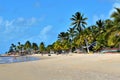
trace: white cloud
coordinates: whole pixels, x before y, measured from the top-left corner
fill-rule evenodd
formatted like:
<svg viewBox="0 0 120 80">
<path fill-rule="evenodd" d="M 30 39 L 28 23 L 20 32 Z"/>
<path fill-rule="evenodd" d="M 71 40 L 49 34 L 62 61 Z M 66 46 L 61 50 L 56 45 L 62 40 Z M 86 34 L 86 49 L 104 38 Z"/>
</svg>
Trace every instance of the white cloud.
<svg viewBox="0 0 120 80">
<path fill-rule="evenodd" d="M 53 27 L 49 25 L 45 27 L 44 27 L 41 32 L 42 35 L 44 35 L 48 33 L 52 28 Z"/>
<path fill-rule="evenodd" d="M 120 8 L 120 2 L 119 4 L 117 0 L 116 1 L 113 5 L 112 8 L 108 13 L 108 15 L 100 14 L 102 15 L 94 15 L 93 18 L 93 22 L 94 24 L 97 20 L 102 19 L 103 20 L 108 19 L 115 10 L 115 7 Z M 120 1 L 120 0 L 119 0 L 119 1 Z"/>
<path fill-rule="evenodd" d="M 14 22 L 14 20 L 10 21 L 6 20 L 5 23 L 5 25 L 6 27 L 13 26 Z"/>
<path fill-rule="evenodd" d="M 118 8 L 120 8 L 120 3 L 114 3 L 111 10 L 109 12 L 109 16 L 115 11 L 115 7 Z"/>
<path fill-rule="evenodd" d="M 33 25 L 35 23 L 39 21 L 39 20 L 34 17 L 31 18 L 27 21 L 28 25 Z"/>
<path fill-rule="evenodd" d="M 31 28 L 33 27 L 39 23 L 40 22 L 40 18 L 31 17 L 31 18 L 18 17 L 18 18 L 10 20 L 4 18 L 0 16 L 0 34 L 3 36 L 0 36 L 0 38 L 4 40 L 4 41 L 8 41 L 14 39 L 18 39 L 20 37 L 24 38 L 24 37 L 28 36 L 27 31 L 29 34 L 29 30 L 33 29 Z"/>
<path fill-rule="evenodd" d="M 46 26 L 41 30 L 39 34 L 32 36 L 31 36 L 28 38 L 24 39 L 24 42 L 28 40 L 32 42 L 37 42 L 46 41 L 50 39 L 51 37 L 51 35 L 53 35 L 52 31 L 53 27 L 51 25 L 47 25 L 49 26 Z"/>
<path fill-rule="evenodd" d="M 20 17 L 15 20 L 14 25 L 23 27 L 27 26 L 31 26 L 36 24 L 41 21 L 40 20 L 39 18 L 32 17 L 27 19 L 22 17 Z"/>
<path fill-rule="evenodd" d="M 40 19 L 38 18 L 33 17 L 29 18 L 25 18 L 21 17 L 11 20 L 6 20 L 1 17 L 0 18 L 0 29 L 1 29 L 3 33 L 7 33 L 8 34 L 12 32 L 20 32 L 24 30 L 20 28 L 23 27 L 24 29 L 35 25 L 39 23 L 40 21 Z"/>
<path fill-rule="evenodd" d="M 47 39 L 47 38 L 49 35 L 52 29 L 52 26 L 48 25 L 49 26 L 44 27 L 41 31 L 39 36 L 43 39 Z"/>
</svg>

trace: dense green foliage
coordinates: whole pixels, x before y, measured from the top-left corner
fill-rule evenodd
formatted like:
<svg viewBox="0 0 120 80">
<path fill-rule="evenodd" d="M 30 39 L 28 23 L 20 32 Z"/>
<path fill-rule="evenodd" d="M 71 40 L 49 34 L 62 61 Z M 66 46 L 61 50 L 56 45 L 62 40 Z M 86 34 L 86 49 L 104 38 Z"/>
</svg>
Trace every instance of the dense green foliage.
<svg viewBox="0 0 120 80">
<path fill-rule="evenodd" d="M 116 10 L 117 11 L 113 12 L 109 19 L 103 20 L 101 20 L 101 19 L 95 22 L 97 23 L 90 26 L 87 26 L 87 21 L 86 23 L 87 17 L 83 17 L 85 16 L 79 12 L 77 12 L 70 18 L 71 22 L 71 27 L 65 32 L 60 32 L 58 35 L 58 40 L 56 41 L 52 44 L 45 47 L 45 45 L 42 41 L 40 44 L 38 49 L 38 47 L 36 43 L 31 44 L 28 40 L 25 44 L 25 45 L 20 44 L 20 41 L 18 44 L 18 46 L 17 46 L 13 44 L 11 46 L 9 52 L 20 50 L 23 50 L 24 47 L 24 50 L 28 50 L 32 49 L 36 51 L 37 50 L 38 50 L 43 53 L 45 51 L 50 52 L 50 50 L 57 52 L 60 51 L 70 51 L 76 48 L 83 48 L 83 46 L 86 46 L 87 51 L 89 52 L 89 50 L 92 51 L 98 51 L 103 48 L 106 47 L 110 47 L 108 48 L 114 47 L 118 48 L 120 45 L 120 8 L 115 8 Z M 96 45 L 91 48 L 87 47 L 91 44 L 93 43 L 96 42 Z"/>
</svg>

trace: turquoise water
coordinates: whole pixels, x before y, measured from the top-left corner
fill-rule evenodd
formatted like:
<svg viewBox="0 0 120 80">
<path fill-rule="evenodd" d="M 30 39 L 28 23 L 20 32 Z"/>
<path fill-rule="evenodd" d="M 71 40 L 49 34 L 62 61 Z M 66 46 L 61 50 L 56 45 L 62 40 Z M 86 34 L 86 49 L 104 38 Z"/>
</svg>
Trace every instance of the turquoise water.
<svg viewBox="0 0 120 80">
<path fill-rule="evenodd" d="M 37 57 L 27 56 L 14 57 L 9 57 L 11 56 L 7 57 L 0 57 L 0 64 L 4 64 L 13 63 L 21 62 L 32 61 L 39 60 L 41 59 Z"/>
</svg>

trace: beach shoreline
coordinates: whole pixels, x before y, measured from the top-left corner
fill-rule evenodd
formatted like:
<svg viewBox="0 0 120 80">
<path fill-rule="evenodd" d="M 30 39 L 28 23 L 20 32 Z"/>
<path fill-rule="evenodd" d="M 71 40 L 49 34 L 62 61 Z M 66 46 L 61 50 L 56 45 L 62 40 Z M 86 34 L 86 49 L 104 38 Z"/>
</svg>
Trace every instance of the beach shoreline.
<svg viewBox="0 0 120 80">
<path fill-rule="evenodd" d="M 120 54 L 77 54 L 59 55 L 51 54 L 51 56 L 45 55 L 41 56 L 40 54 L 36 54 L 31 56 L 39 57 L 40 59 L 41 60 L 26 62 L 15 63 L 9 64 L 0 64 L 0 73 L 1 71 L 0 78 L 2 80 L 120 80 L 120 75 L 119 77 L 120 71 Z"/>
</svg>

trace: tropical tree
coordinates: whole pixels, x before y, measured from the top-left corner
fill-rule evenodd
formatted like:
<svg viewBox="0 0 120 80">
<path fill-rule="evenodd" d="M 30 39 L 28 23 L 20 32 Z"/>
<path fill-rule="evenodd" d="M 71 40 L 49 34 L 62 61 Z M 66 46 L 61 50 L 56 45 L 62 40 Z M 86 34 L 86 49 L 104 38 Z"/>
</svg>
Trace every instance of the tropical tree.
<svg viewBox="0 0 120 80">
<path fill-rule="evenodd" d="M 84 17 L 84 15 L 79 12 L 76 12 L 75 15 L 72 15 L 72 18 L 70 18 L 72 21 L 71 26 L 75 26 L 74 27 L 78 32 L 79 35 L 81 30 L 82 31 L 85 27 L 85 25 L 87 25 L 86 21 L 87 19 L 88 18 Z"/>
<path fill-rule="evenodd" d="M 114 26 L 114 22 L 112 20 L 108 19 L 105 20 L 105 26 L 104 24 L 105 28 L 105 29 L 109 29 Z"/>
<path fill-rule="evenodd" d="M 69 41 L 71 45 L 70 44 L 71 48 L 72 49 L 73 46 L 74 48 L 74 38 L 76 37 L 76 33 L 75 28 L 70 28 L 66 31 L 68 31 L 69 37 Z M 69 43 L 68 42 L 68 44 L 69 44 Z M 73 50 L 71 50 L 71 51 L 72 51 Z"/>
<path fill-rule="evenodd" d="M 53 50 L 53 45 L 48 45 L 46 48 L 47 52 L 51 52 L 49 51 Z"/>
<path fill-rule="evenodd" d="M 45 51 L 45 46 L 44 42 L 41 42 L 39 48 L 39 49 L 43 56 L 43 52 Z"/>
<path fill-rule="evenodd" d="M 120 32 L 120 8 L 114 8 L 117 10 L 113 12 L 111 16 L 111 18 L 113 18 L 115 25 L 114 27 L 116 27 L 117 31 L 115 34 L 119 34 Z M 120 41 L 119 40 L 120 36 L 117 36 L 116 40 L 117 39 L 119 41 L 115 42 L 117 43 L 115 44 L 120 46 Z"/>
<path fill-rule="evenodd" d="M 91 33 L 93 38 L 93 42 L 97 40 L 96 39 L 98 35 L 98 29 L 96 25 L 92 25 L 91 27 L 90 25 L 91 31 Z"/>
<path fill-rule="evenodd" d="M 113 18 L 115 23 L 118 24 L 120 24 L 120 8 L 114 8 L 117 10 L 113 12 L 111 16 L 111 18 Z"/>
<path fill-rule="evenodd" d="M 74 39 L 76 32 L 74 28 L 70 28 L 66 31 L 68 31 L 69 37 L 71 40 L 72 41 Z"/>
<path fill-rule="evenodd" d="M 53 48 L 55 52 L 60 52 L 61 51 L 63 46 L 62 45 L 61 41 L 59 40 L 57 40 L 57 41 L 53 43 Z"/>
<path fill-rule="evenodd" d="M 11 44 L 11 45 L 13 49 L 13 51 L 16 51 L 16 45 L 15 44 Z"/>
<path fill-rule="evenodd" d="M 23 46 L 19 41 L 18 43 L 18 49 L 20 53 L 21 56 L 22 54 L 22 50 Z"/>
<path fill-rule="evenodd" d="M 96 21 L 96 24 L 98 28 L 98 32 L 100 33 L 97 34 L 100 34 L 104 32 L 105 31 L 104 20 L 103 22 L 100 18 L 100 20 Z"/>
<path fill-rule="evenodd" d="M 58 34 L 58 38 L 61 42 L 65 40 L 68 40 L 69 39 L 69 35 L 68 32 L 60 32 L 62 33 Z"/>
<path fill-rule="evenodd" d="M 26 41 L 25 46 L 24 44 L 25 51 L 26 49 L 28 53 L 29 51 L 31 55 L 31 49 L 32 45 L 31 45 L 30 41 Z"/>
<path fill-rule="evenodd" d="M 32 48 L 35 52 L 35 54 L 38 49 L 38 45 L 36 43 L 32 43 Z"/>
<path fill-rule="evenodd" d="M 86 23 L 87 18 L 85 17 L 84 16 L 84 15 L 79 12 L 76 12 L 75 15 L 72 15 L 72 18 L 70 18 L 72 21 L 71 25 L 74 26 L 74 27 L 78 33 L 78 36 L 80 36 L 81 31 L 83 31 L 84 30 L 86 25 L 87 25 L 87 21 Z M 85 37 L 84 39 L 86 43 L 87 44 L 87 41 Z M 89 52 L 88 47 L 86 44 L 87 48 L 88 54 Z"/>
<path fill-rule="evenodd" d="M 65 51 L 70 49 L 71 48 L 69 44 L 73 45 L 72 44 L 71 41 L 72 41 L 69 36 L 69 32 L 61 32 L 58 36 L 58 40 L 60 40 L 56 42 L 58 43 L 60 41 L 58 48 L 59 47 L 61 46 L 61 50 L 64 50 Z M 69 45 L 69 46 L 68 47 L 68 45 Z"/>
<path fill-rule="evenodd" d="M 16 45 L 12 43 L 8 52 L 16 52 Z"/>
<path fill-rule="evenodd" d="M 10 53 L 14 51 L 12 46 L 10 46 L 8 53 Z"/>
</svg>

